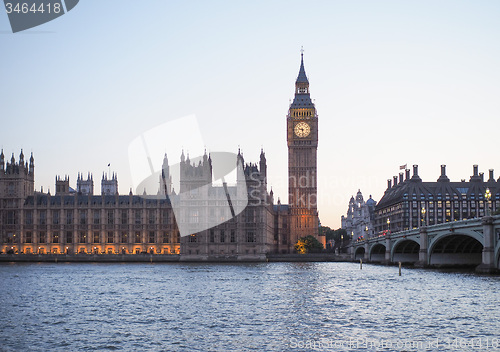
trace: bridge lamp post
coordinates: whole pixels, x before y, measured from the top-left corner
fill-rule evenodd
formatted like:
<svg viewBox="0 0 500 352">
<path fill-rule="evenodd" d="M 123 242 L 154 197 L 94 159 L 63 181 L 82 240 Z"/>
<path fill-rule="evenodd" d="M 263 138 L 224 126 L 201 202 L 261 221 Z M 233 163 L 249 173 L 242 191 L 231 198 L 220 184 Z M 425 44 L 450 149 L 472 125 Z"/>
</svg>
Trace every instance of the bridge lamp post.
<svg viewBox="0 0 500 352">
<path fill-rule="evenodd" d="M 387 218 L 387 224 L 389 233 L 390 231 L 390 220 L 391 219 Z"/>
<path fill-rule="evenodd" d="M 365 226 L 365 237 L 367 240 L 368 236 L 368 226 Z"/>
<path fill-rule="evenodd" d="M 490 188 L 487 188 L 484 197 L 485 195 L 486 202 L 487 200 L 486 207 L 486 216 L 489 216 L 490 214 L 490 209 L 491 193 L 489 189 Z"/>
<path fill-rule="evenodd" d="M 422 222 L 425 227 L 426 224 L 425 217 L 426 211 L 425 207 L 422 207 L 421 211 L 422 217 Z"/>
</svg>

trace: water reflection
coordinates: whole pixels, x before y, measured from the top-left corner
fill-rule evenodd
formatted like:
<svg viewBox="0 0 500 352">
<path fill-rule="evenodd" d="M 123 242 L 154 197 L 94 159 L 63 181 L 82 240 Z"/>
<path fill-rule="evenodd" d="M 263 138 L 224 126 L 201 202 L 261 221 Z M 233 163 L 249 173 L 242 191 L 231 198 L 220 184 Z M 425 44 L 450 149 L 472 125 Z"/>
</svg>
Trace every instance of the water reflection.
<svg viewBox="0 0 500 352">
<path fill-rule="evenodd" d="M 500 310 L 499 278 L 478 276 L 465 273 L 447 273 L 405 268 L 400 278 L 397 268 L 366 265 L 359 271 L 359 264 L 345 263 L 175 264 L 61 264 L 20 264 L 0 266 L 0 332 L 0 349 L 13 350 L 53 351 L 84 350 L 210 351 L 278 351 L 331 350 L 362 351 L 433 350 L 432 346 L 372 347 L 360 345 L 361 341 L 440 341 L 439 350 L 460 350 L 445 343 L 457 338 L 472 341 L 498 338 L 498 318 Z M 357 340 L 357 344 L 339 346 L 344 342 Z"/>
</svg>

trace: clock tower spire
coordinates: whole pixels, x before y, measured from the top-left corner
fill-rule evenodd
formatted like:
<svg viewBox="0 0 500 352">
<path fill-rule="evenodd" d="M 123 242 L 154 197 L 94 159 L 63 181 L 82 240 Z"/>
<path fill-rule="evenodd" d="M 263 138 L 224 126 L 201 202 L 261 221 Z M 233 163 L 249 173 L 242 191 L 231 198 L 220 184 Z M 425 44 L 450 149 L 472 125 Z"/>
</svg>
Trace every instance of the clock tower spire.
<svg viewBox="0 0 500 352">
<path fill-rule="evenodd" d="M 287 117 L 288 171 L 288 176 L 290 215 L 290 250 L 292 251 L 299 238 L 312 235 L 325 244 L 323 239 L 318 237 L 318 227 L 319 223 L 317 207 L 317 157 L 318 135 L 318 117 L 315 106 L 310 97 L 309 82 L 305 72 L 303 50 L 301 50 L 301 63 L 298 76 L 295 83 L 295 96 L 293 101 L 290 105 Z"/>
</svg>

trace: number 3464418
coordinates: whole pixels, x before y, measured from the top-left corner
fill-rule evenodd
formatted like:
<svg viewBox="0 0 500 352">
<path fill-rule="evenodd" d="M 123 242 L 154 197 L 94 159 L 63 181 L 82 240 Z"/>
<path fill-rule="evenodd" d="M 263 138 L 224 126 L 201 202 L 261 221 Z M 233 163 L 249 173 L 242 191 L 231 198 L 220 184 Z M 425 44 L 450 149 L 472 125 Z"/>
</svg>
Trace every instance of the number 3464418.
<svg viewBox="0 0 500 352">
<path fill-rule="evenodd" d="M 44 12 L 53 13 L 60 13 L 62 9 L 60 3 L 53 3 L 47 2 L 49 3 L 33 4 L 32 5 L 25 3 L 5 3 L 7 14 L 13 13 L 21 13 L 25 14 L 32 13 L 46 13 Z"/>
</svg>

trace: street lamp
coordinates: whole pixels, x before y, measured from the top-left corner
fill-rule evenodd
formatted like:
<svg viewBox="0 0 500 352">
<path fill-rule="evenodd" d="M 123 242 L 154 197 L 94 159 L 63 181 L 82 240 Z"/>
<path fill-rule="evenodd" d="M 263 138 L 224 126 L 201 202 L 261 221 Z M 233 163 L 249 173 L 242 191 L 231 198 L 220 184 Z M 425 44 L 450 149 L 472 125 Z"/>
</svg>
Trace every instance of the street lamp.
<svg viewBox="0 0 500 352">
<path fill-rule="evenodd" d="M 365 226 L 365 235 L 366 237 L 364 238 L 368 238 L 368 226 Z"/>
<path fill-rule="evenodd" d="M 422 207 L 421 210 L 422 218 L 422 222 L 425 227 L 426 222 L 425 221 L 425 217 L 426 211 L 425 207 Z"/>
<path fill-rule="evenodd" d="M 486 211 L 486 215 L 489 216 L 490 214 L 490 207 L 491 193 L 489 189 L 490 188 L 487 188 L 484 196 L 487 201 L 486 207 L 487 207 Z"/>
<path fill-rule="evenodd" d="M 390 220 L 388 217 L 387 219 L 386 223 L 387 221 L 388 230 L 390 233 Z"/>
</svg>

